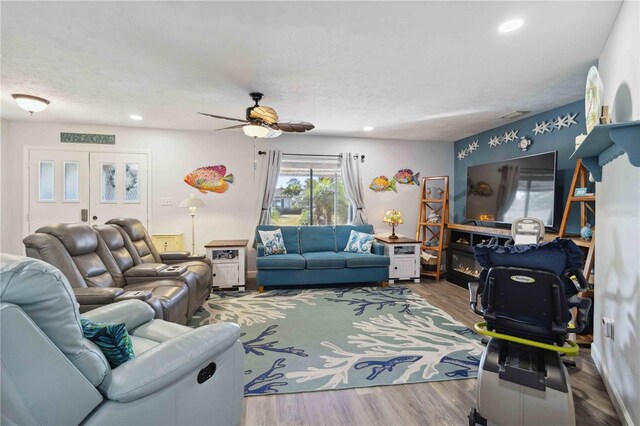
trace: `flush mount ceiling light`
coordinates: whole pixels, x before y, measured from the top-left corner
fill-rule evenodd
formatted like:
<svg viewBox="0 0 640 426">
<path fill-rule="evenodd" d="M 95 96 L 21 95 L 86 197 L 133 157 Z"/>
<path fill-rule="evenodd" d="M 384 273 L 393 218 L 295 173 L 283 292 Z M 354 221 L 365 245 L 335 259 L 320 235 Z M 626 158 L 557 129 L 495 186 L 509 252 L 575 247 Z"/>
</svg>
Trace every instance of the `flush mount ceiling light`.
<svg viewBox="0 0 640 426">
<path fill-rule="evenodd" d="M 34 112 L 40 112 L 44 110 L 51 103 L 46 99 L 30 95 L 22 94 L 13 94 L 12 96 L 20 107 L 25 110 L 29 112 L 32 116 Z"/>
<path fill-rule="evenodd" d="M 520 19 L 514 19 L 502 23 L 498 28 L 499 32 L 504 33 L 506 33 L 514 31 L 522 27 L 524 22 Z"/>
<path fill-rule="evenodd" d="M 361 130 L 366 131 L 372 131 L 373 129 L 373 127 L 371 126 L 366 126 Z"/>
<path fill-rule="evenodd" d="M 136 114 L 132 114 L 128 117 L 132 120 L 137 121 L 141 121 L 143 119 L 142 116 Z"/>
</svg>

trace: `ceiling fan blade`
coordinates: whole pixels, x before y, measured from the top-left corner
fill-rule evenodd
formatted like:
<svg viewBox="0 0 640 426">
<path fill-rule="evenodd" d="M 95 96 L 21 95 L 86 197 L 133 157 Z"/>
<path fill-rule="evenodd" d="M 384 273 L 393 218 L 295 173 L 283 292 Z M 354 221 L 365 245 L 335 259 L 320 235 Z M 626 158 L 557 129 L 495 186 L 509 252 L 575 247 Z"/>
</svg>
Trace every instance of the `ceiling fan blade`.
<svg viewBox="0 0 640 426">
<path fill-rule="evenodd" d="M 245 126 L 245 124 L 240 124 L 242 125 L 238 125 L 222 128 L 214 130 L 217 131 L 233 129 L 236 129 L 241 128 Z"/>
<path fill-rule="evenodd" d="M 199 114 L 215 118 L 241 122 L 244 123 L 248 123 L 248 121 L 246 120 L 234 118 L 227 117 L 210 114 L 199 112 L 197 113 Z"/>
<path fill-rule="evenodd" d="M 273 127 L 277 128 L 284 132 L 293 132 L 300 133 L 312 130 L 315 126 L 311 123 L 300 121 L 290 121 L 286 122 L 279 122 L 274 124 Z"/>
</svg>

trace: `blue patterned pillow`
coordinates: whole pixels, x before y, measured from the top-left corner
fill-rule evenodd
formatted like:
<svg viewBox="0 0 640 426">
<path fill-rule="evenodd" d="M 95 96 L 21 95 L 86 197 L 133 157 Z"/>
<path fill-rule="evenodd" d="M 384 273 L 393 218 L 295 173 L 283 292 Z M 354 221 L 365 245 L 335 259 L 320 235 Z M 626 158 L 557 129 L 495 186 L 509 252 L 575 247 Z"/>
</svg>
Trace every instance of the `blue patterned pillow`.
<svg viewBox="0 0 640 426">
<path fill-rule="evenodd" d="M 82 318 L 81 321 L 84 337 L 90 340 L 98 346 L 101 350 L 110 364 L 111 368 L 115 368 L 135 357 L 131 340 L 124 323 L 116 324 L 107 324 L 95 322 Z"/>
<path fill-rule="evenodd" d="M 346 252 L 371 253 L 371 248 L 374 241 L 374 235 L 355 231 L 356 230 L 351 230 L 350 236 L 346 246 L 344 250 Z"/>
<path fill-rule="evenodd" d="M 282 234 L 281 229 L 277 229 L 272 231 L 264 231 L 260 230 L 258 231 L 264 247 L 264 255 L 266 256 L 278 254 L 285 254 L 287 253 Z"/>
</svg>

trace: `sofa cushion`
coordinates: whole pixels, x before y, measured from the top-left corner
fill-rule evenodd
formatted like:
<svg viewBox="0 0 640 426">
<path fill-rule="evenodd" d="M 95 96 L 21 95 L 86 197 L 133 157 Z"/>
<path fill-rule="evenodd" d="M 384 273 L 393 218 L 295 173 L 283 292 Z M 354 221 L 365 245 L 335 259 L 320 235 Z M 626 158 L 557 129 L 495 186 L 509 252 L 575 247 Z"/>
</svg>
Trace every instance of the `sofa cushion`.
<svg viewBox="0 0 640 426">
<path fill-rule="evenodd" d="M 287 253 L 292 254 L 300 254 L 300 249 L 298 231 L 298 226 L 288 226 L 266 225 L 259 225 L 256 230 L 256 241 L 262 243 L 264 246 L 264 241 L 261 239 L 258 231 L 272 231 L 278 229 L 280 229 L 283 237 L 284 243 Z"/>
<path fill-rule="evenodd" d="M 272 231 L 258 230 L 261 239 L 264 246 L 264 255 L 266 256 L 280 254 L 286 254 L 287 252 L 283 239 L 282 233 L 280 229 L 277 229 Z"/>
<path fill-rule="evenodd" d="M 374 234 L 373 226 L 369 224 L 365 224 L 361 225 L 338 225 L 335 227 L 336 247 L 336 251 L 340 252 L 345 249 L 349 239 L 352 230 L 359 232 L 370 234 Z"/>
<path fill-rule="evenodd" d="M 371 248 L 375 238 L 373 234 L 364 233 L 353 230 L 352 229 L 349 240 L 344 250 L 346 252 L 367 253 L 371 253 Z"/>
<path fill-rule="evenodd" d="M 108 324 L 95 322 L 81 317 L 81 323 L 84 337 L 90 340 L 99 347 L 110 364 L 111 368 L 115 368 L 124 363 L 134 358 L 135 356 L 132 343 L 127 330 L 125 323 L 110 323 Z"/>
<path fill-rule="evenodd" d="M 302 226 L 299 232 L 301 253 L 304 254 L 310 252 L 336 252 L 335 233 L 333 226 Z"/>
<path fill-rule="evenodd" d="M 305 253 L 302 255 L 306 260 L 307 269 L 332 269 L 345 268 L 345 258 L 336 253 L 332 251 L 323 251 L 321 252 L 313 252 Z"/>
<path fill-rule="evenodd" d="M 373 254 L 362 253 L 342 252 L 338 252 L 339 255 L 345 258 L 347 268 L 357 268 L 380 267 L 384 267 L 390 265 L 390 260 L 388 256 L 384 256 Z"/>
<path fill-rule="evenodd" d="M 273 255 L 266 257 L 257 257 L 257 269 L 279 269 L 298 270 L 305 269 L 306 261 L 304 257 L 298 254 L 283 254 Z"/>
</svg>

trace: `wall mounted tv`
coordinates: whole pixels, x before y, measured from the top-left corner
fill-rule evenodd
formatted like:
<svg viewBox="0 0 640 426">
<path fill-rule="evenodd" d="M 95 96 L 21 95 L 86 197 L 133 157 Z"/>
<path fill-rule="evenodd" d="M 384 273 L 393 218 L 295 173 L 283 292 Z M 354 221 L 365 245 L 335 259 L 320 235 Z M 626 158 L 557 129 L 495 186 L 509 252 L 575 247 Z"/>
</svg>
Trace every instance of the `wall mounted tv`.
<svg viewBox="0 0 640 426">
<path fill-rule="evenodd" d="M 509 223 L 520 217 L 534 217 L 543 221 L 549 227 L 554 225 L 555 184 L 556 176 L 556 151 L 541 154 L 533 155 L 480 165 L 470 166 L 467 170 L 466 219 L 484 222 Z"/>
</svg>

